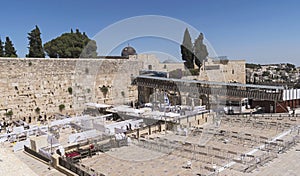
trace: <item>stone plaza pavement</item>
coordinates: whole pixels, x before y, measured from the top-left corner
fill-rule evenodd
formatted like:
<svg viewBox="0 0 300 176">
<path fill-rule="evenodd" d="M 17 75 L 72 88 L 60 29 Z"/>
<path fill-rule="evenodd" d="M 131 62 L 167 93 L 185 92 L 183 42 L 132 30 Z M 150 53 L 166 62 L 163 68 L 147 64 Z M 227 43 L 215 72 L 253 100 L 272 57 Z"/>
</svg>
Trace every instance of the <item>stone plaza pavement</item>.
<svg viewBox="0 0 300 176">
<path fill-rule="evenodd" d="M 17 152 L 15 153 L 9 149 L 2 146 L 0 148 L 0 175 L 3 176 L 42 176 L 40 175 L 47 176 L 61 176 L 65 175 L 52 168 L 49 170 L 47 165 L 29 156 L 22 151 Z"/>
<path fill-rule="evenodd" d="M 273 161 L 269 163 L 264 167 L 262 167 L 258 169 L 253 172 L 253 175 L 262 176 L 270 175 L 275 176 L 296 176 L 300 174 L 300 144 L 297 144 L 297 145 L 285 153 L 282 154 L 277 158 Z"/>
<path fill-rule="evenodd" d="M 15 175 L 22 176 L 29 176 L 27 175 L 34 176 L 38 176 L 28 165 L 24 163 L 17 157 L 15 155 L 13 152 L 9 151 L 5 148 L 2 148 L 1 146 L 0 151 L 0 175 L 13 176 L 17 176 Z"/>
<path fill-rule="evenodd" d="M 231 169 L 227 169 L 220 173 L 218 173 L 218 176 L 298 176 L 300 172 L 300 144 L 297 144 L 297 145 L 293 147 L 289 150 L 283 154 L 279 154 L 278 157 L 261 167 L 256 168 L 253 172 L 249 173 L 242 173 Z"/>
</svg>

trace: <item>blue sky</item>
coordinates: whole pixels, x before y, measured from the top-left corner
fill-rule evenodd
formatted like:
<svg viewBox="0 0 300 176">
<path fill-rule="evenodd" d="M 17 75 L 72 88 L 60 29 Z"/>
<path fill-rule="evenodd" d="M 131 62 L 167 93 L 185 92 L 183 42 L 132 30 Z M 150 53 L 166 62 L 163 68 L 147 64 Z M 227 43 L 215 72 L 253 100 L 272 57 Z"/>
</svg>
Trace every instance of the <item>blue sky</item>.
<svg viewBox="0 0 300 176">
<path fill-rule="evenodd" d="M 249 62 L 260 63 L 271 63 L 290 62 L 299 66 L 300 64 L 300 34 L 300 1 L 294 0 L 189 0 L 182 1 L 172 0 L 154 0 L 150 1 L 132 0 L 123 1 L 81 0 L 29 0 L 23 1 L 12 0 L 8 1 L 1 1 L 1 5 L 0 36 L 3 42 L 6 36 L 9 36 L 13 42 L 19 56 L 24 57 L 28 52 L 28 46 L 27 33 L 31 31 L 37 24 L 42 32 L 42 39 L 44 43 L 60 35 L 65 32 L 78 28 L 82 31 L 85 31 L 89 37 L 93 37 L 100 31 L 110 25 L 127 18 L 144 15 L 160 15 L 175 18 L 187 23 L 203 33 L 218 55 L 225 55 L 232 59 L 245 59 Z M 128 43 L 136 48 L 139 53 L 158 50 L 157 45 L 160 41 L 154 38 L 140 38 L 135 40 L 126 41 L 116 48 L 120 49 Z M 166 52 L 177 57 L 180 52 L 176 45 L 172 43 L 163 45 Z M 101 55 L 101 46 L 106 45 L 103 40 L 99 48 Z M 115 49 L 112 54 L 116 55 L 120 52 Z"/>
</svg>

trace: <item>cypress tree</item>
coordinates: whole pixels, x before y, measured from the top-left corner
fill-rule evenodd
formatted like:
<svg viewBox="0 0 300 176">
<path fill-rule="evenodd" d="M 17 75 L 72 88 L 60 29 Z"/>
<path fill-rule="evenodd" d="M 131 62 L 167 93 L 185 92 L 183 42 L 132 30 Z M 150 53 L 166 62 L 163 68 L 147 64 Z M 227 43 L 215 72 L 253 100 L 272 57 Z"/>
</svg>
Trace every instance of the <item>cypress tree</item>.
<svg viewBox="0 0 300 176">
<path fill-rule="evenodd" d="M 3 56 L 8 57 L 18 57 L 16 53 L 16 51 L 11 40 L 10 41 L 9 37 L 6 37 L 5 46 L 4 45 L 5 52 L 4 50 L 5 55 Z"/>
<path fill-rule="evenodd" d="M 195 64 L 200 68 L 203 63 L 203 62 L 206 58 L 208 56 L 208 52 L 205 44 L 203 43 L 204 37 L 203 33 L 200 33 L 200 35 L 198 37 L 195 41 L 194 48 L 195 60 Z"/>
<path fill-rule="evenodd" d="M 37 25 L 36 24 L 35 29 L 33 29 L 29 34 L 28 32 L 29 46 L 29 52 L 26 56 L 26 57 L 37 58 L 44 58 L 45 56 L 45 55 L 42 43 L 41 37 L 41 33 Z"/>
<path fill-rule="evenodd" d="M 194 60 L 193 47 L 191 39 L 190 34 L 187 28 L 186 29 L 184 33 L 183 44 L 182 42 L 181 49 L 182 58 L 185 62 L 185 66 L 189 69 L 193 69 L 194 67 Z"/>
<path fill-rule="evenodd" d="M 4 55 L 4 50 L 3 43 L 0 37 L 0 57 L 3 57 Z"/>
</svg>

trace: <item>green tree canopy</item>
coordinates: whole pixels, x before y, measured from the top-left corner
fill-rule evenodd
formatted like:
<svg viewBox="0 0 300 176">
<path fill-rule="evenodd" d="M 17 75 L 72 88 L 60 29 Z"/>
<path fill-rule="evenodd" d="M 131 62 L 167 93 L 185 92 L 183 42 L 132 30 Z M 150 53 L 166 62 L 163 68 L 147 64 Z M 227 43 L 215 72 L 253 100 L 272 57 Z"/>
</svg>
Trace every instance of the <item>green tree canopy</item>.
<svg viewBox="0 0 300 176">
<path fill-rule="evenodd" d="M 9 37 L 6 37 L 5 46 L 4 45 L 5 52 L 4 50 L 5 55 L 3 56 L 8 57 L 18 57 L 16 53 L 16 51 L 11 40 L 10 41 Z"/>
<path fill-rule="evenodd" d="M 52 58 L 74 58 L 85 57 L 83 58 L 92 57 L 96 57 L 97 55 L 97 46 L 95 41 L 88 38 L 88 37 L 85 33 L 81 33 L 77 28 L 75 34 L 71 29 L 71 33 L 65 33 L 58 37 L 44 44 L 44 48 L 48 56 Z"/>
<path fill-rule="evenodd" d="M 181 48 L 182 60 L 186 61 L 185 62 L 185 66 L 189 69 L 193 69 L 194 67 L 194 60 L 193 47 L 191 39 L 190 34 L 187 28 L 186 29 L 184 33 L 183 44 L 182 42 Z"/>
<path fill-rule="evenodd" d="M 4 50 L 3 43 L 0 37 L 0 57 L 3 57 L 4 55 Z"/>
<path fill-rule="evenodd" d="M 44 50 L 42 45 L 41 34 L 40 30 L 39 30 L 38 26 L 35 26 L 35 30 L 34 28 L 29 34 L 28 32 L 29 46 L 29 52 L 26 56 L 26 57 L 37 58 L 44 58 L 45 56 Z"/>
<path fill-rule="evenodd" d="M 260 64 L 249 63 L 246 63 L 246 68 L 254 69 L 258 69 L 262 67 L 261 66 Z"/>
<path fill-rule="evenodd" d="M 200 33 L 200 34 L 196 40 L 195 39 L 194 47 L 195 63 L 199 68 L 200 68 L 203 63 L 203 62 L 206 58 L 208 56 L 208 52 L 205 44 L 203 43 L 204 37 L 203 33 Z"/>
</svg>

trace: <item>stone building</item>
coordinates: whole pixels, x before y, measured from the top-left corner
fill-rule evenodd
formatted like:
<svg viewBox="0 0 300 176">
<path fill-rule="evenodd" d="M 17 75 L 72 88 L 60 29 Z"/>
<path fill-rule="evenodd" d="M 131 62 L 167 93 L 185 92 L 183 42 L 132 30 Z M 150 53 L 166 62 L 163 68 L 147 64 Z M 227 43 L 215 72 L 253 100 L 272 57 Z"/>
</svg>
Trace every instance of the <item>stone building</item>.
<svg viewBox="0 0 300 176">
<path fill-rule="evenodd" d="M 213 81 L 220 82 L 224 82 L 241 83 L 245 84 L 246 83 L 246 79 L 245 64 L 246 64 L 245 60 L 237 60 L 217 59 L 215 60 L 210 58 L 201 66 L 198 79 L 199 80 Z"/>
</svg>

